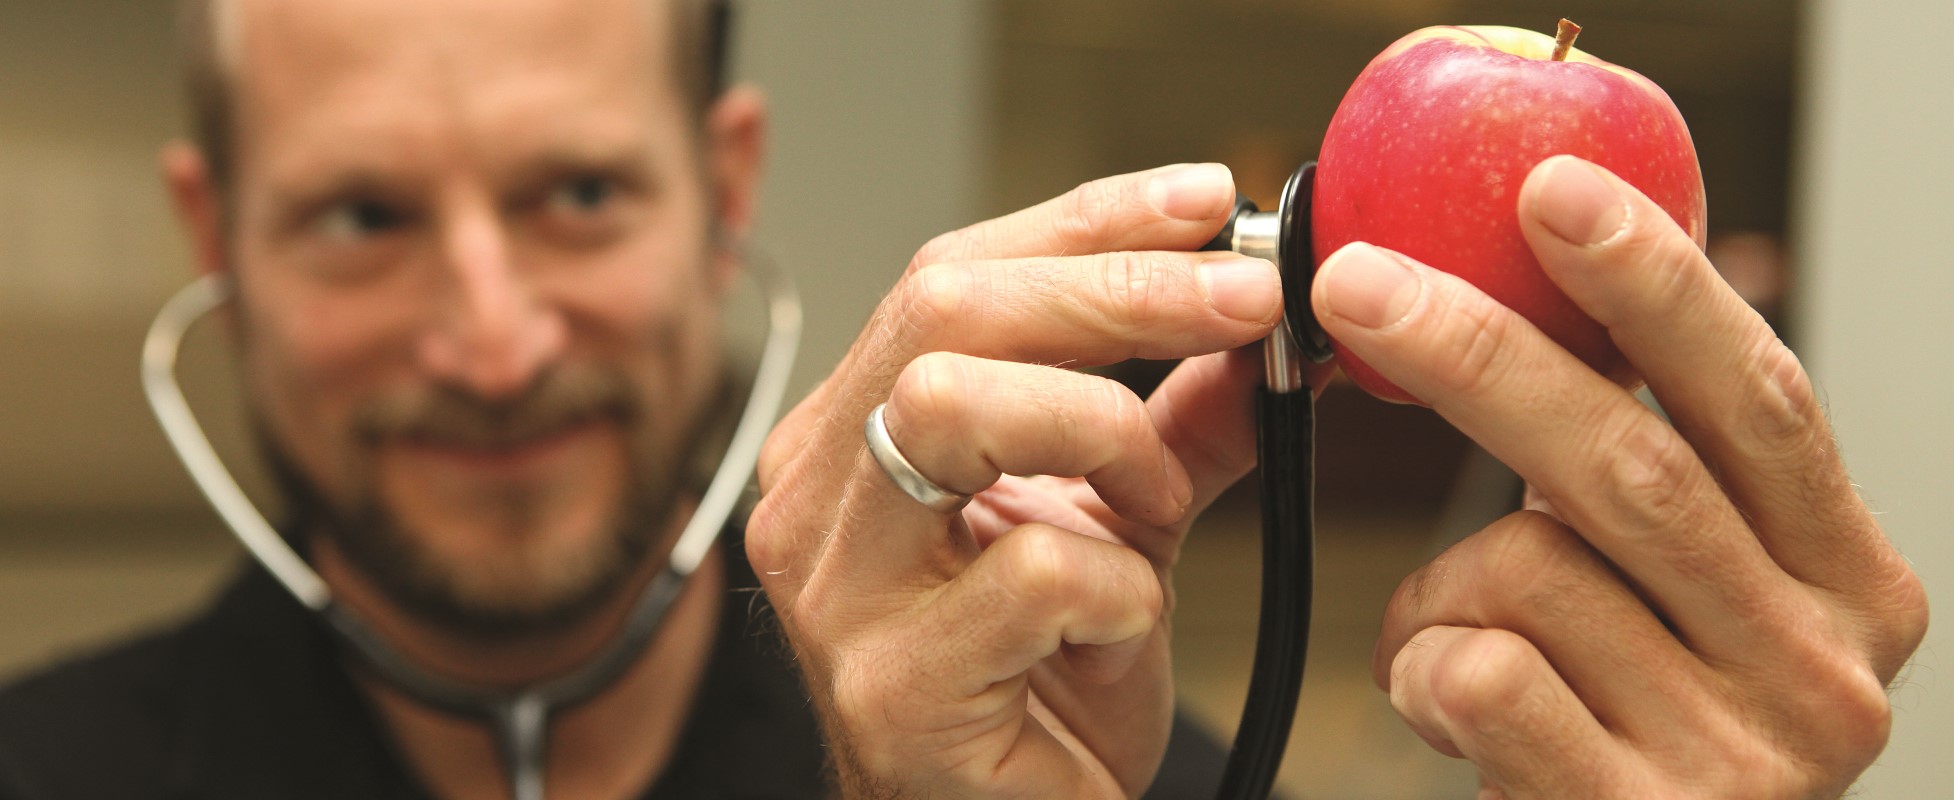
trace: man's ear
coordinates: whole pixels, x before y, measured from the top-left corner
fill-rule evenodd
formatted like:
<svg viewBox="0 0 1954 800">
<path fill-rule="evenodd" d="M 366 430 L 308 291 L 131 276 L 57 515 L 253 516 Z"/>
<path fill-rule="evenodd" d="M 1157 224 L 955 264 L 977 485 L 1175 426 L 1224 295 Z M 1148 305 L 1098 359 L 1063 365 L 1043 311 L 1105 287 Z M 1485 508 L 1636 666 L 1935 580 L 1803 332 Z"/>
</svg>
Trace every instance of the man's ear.
<svg viewBox="0 0 1954 800">
<path fill-rule="evenodd" d="M 229 271 L 229 261 L 224 228 L 221 192 L 214 182 L 207 159 L 194 144 L 180 139 L 165 145 L 159 156 L 160 168 L 177 217 L 191 244 L 199 275 Z"/>
<path fill-rule="evenodd" d="M 718 222 L 718 234 L 735 243 L 745 241 L 752 228 L 759 184 L 765 155 L 766 111 L 764 98 L 756 87 L 742 83 L 725 91 L 707 113 L 705 132 L 708 140 L 708 167 L 715 195 L 713 211 Z M 731 285 L 738 268 L 738 254 L 721 252 L 716 263 L 716 277 L 722 287 Z"/>
</svg>

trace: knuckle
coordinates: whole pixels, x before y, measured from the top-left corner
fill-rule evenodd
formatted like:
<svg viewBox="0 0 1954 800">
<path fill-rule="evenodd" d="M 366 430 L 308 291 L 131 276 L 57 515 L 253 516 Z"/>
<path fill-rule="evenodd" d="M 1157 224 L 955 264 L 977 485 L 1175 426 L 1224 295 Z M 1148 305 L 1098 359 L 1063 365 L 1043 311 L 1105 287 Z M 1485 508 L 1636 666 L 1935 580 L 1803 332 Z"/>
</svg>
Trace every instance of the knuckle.
<svg viewBox="0 0 1954 800">
<path fill-rule="evenodd" d="M 1394 621 L 1411 621 L 1421 618 L 1425 611 L 1441 602 L 1448 582 L 1455 580 L 1464 549 L 1470 545 L 1463 541 L 1454 545 L 1404 578 L 1395 590 L 1386 607 L 1386 621 L 1387 627 Z"/>
<path fill-rule="evenodd" d="M 756 468 L 761 494 L 766 494 L 798 468 L 804 466 L 809 448 L 806 443 L 815 433 L 823 402 L 819 400 L 829 382 L 824 381 L 782 418 L 765 438 Z"/>
<path fill-rule="evenodd" d="M 789 442 L 789 427 L 783 425 L 772 429 L 764 439 L 757 463 L 758 480 L 763 492 L 774 485 L 781 471 L 792 459 L 796 452 L 795 443 Z"/>
<path fill-rule="evenodd" d="M 793 448 L 785 440 L 788 436 L 786 427 L 777 427 L 769 431 L 763 442 L 761 452 L 761 460 L 782 463 L 786 460 Z"/>
<path fill-rule="evenodd" d="M 1768 459 L 1792 459 L 1801 463 L 1810 456 L 1815 447 L 1828 444 L 1816 441 L 1826 430 L 1812 382 L 1795 353 L 1778 337 L 1760 339 L 1751 359 L 1760 368 L 1766 385 L 1759 391 L 1745 392 L 1746 401 L 1738 410 L 1740 417 L 1760 438 L 1764 457 Z"/>
<path fill-rule="evenodd" d="M 982 250 L 981 241 L 983 226 L 940 234 L 927 241 L 912 257 L 905 272 L 907 274 L 932 265 L 959 259 L 966 252 L 973 249 Z M 980 241 L 973 244 L 973 238 Z"/>
<path fill-rule="evenodd" d="M 1065 200 L 1057 204 L 1049 223 L 1059 242 L 1080 243 L 1096 241 L 1122 203 L 1122 193 L 1116 184 L 1104 179 L 1084 182 L 1067 194 Z"/>
<path fill-rule="evenodd" d="M 1443 715 L 1466 728 L 1480 731 L 1495 729 L 1535 713 L 1539 695 L 1534 691 L 1544 662 L 1531 644 L 1518 634 L 1499 629 L 1481 629 L 1470 632 L 1433 665 L 1429 688 L 1431 700 Z"/>
<path fill-rule="evenodd" d="M 1688 527 L 1706 513 L 1704 497 L 1713 487 L 1712 479 L 1688 444 L 1672 429 L 1653 416 L 1631 408 L 1631 413 L 1619 413 L 1599 424 L 1598 454 L 1604 459 L 1606 473 L 1599 482 L 1606 490 L 1619 517 L 1637 531 L 1678 531 Z"/>
<path fill-rule="evenodd" d="M 1721 297 L 1720 293 L 1702 291 L 1702 283 L 1711 280 L 1721 283 L 1702 251 L 1663 215 L 1658 214 L 1656 219 L 1644 219 L 1638 224 L 1631 224 L 1623 237 L 1608 248 L 1614 259 L 1632 260 L 1636 266 L 1634 273 L 1648 285 L 1644 290 L 1650 307 L 1686 309 L 1700 306 L 1706 299 Z M 1601 320 L 1606 324 L 1614 320 Z"/>
<path fill-rule="evenodd" d="M 1888 743 L 1894 714 L 1885 687 L 1864 661 L 1838 652 L 1826 658 L 1804 660 L 1803 685 L 1809 688 L 1792 696 L 1794 718 L 1788 721 L 1793 730 L 1803 731 L 1803 739 L 1787 754 L 1805 766 L 1807 774 L 1815 776 L 1855 775 L 1873 762 Z"/>
<path fill-rule="evenodd" d="M 1433 607 L 1443 603 L 1449 588 L 1478 583 L 1470 574 L 1471 550 L 1486 538 L 1488 530 L 1482 530 L 1451 546 L 1397 583 L 1397 588 L 1385 606 L 1385 625 L 1397 620 L 1404 622 L 1417 622 Z"/>
<path fill-rule="evenodd" d="M 1435 332 L 1438 342 L 1430 362 L 1434 367 L 1434 378 L 1450 392 L 1467 395 L 1478 394 L 1507 372 L 1507 363 L 1512 358 L 1517 316 L 1489 298 L 1466 292 L 1455 286 L 1440 292 L 1442 307 L 1423 317 L 1438 320 Z"/>
<path fill-rule="evenodd" d="M 1752 718 L 1765 727 L 1751 729 L 1755 738 L 1767 744 L 1768 755 L 1792 767 L 1789 772 L 1807 777 L 1807 783 L 1823 788 L 1840 779 L 1848 780 L 1873 762 L 1889 740 L 1894 711 L 1884 683 L 1866 657 L 1844 637 L 1817 620 L 1821 611 L 1793 612 L 1803 623 L 1784 626 L 1774 639 L 1777 656 L 1771 674 L 1738 690 L 1744 695 L 1732 700 L 1760 711 Z"/>
<path fill-rule="evenodd" d="M 1836 688 L 1837 700 L 1833 707 L 1835 726 L 1818 725 L 1829 729 L 1838 740 L 1835 765 L 1856 772 L 1873 762 L 1889 741 L 1893 719 L 1892 707 L 1884 685 L 1864 662 L 1856 662 L 1839 670 Z"/>
<path fill-rule="evenodd" d="M 968 265 L 957 263 L 939 263 L 918 269 L 904 278 L 896 294 L 898 306 L 894 311 L 902 326 L 911 334 L 926 337 L 947 327 L 950 322 L 968 313 L 977 293 L 975 270 Z"/>
<path fill-rule="evenodd" d="M 750 564 L 757 573 L 764 576 L 770 573 L 777 573 L 786 567 L 789 560 L 785 545 L 788 538 L 783 534 L 785 526 L 782 494 L 769 494 L 762 497 L 751 512 L 744 533 L 743 545 Z"/>
<path fill-rule="evenodd" d="M 1098 409 L 1111 420 L 1117 441 L 1129 444 L 1141 445 L 1158 442 L 1158 435 L 1151 416 L 1143 400 L 1129 388 L 1111 379 L 1094 376 L 1084 386 L 1085 402 Z M 1113 441 L 1106 444 L 1112 447 Z"/>
<path fill-rule="evenodd" d="M 1078 577 L 1087 564 L 1070 538 L 1073 534 L 1049 525 L 1031 524 L 1017 527 L 993 545 L 993 549 L 1002 548 L 1008 583 L 1014 593 L 1030 607 L 1063 608 L 1079 590 Z"/>
<path fill-rule="evenodd" d="M 904 420 L 929 420 L 936 429 L 957 429 L 967 423 L 969 406 L 966 401 L 974 383 L 970 373 L 971 365 L 967 357 L 943 351 L 934 351 L 919 356 L 908 363 L 898 376 L 889 398 L 890 405 Z M 913 436 L 928 435 L 920 431 L 906 431 Z"/>
<path fill-rule="evenodd" d="M 1687 767 L 1681 780 L 1689 790 L 1687 797 L 1715 796 L 1734 798 L 1775 798 L 1813 795 L 1804 788 L 1809 782 L 1800 775 L 1803 770 L 1777 750 L 1768 739 L 1758 736 L 1746 726 L 1739 725 L 1729 732 L 1718 732 L 1697 743 L 1700 751 L 1682 755 Z"/>
<path fill-rule="evenodd" d="M 1171 268 L 1146 254 L 1123 252 L 1099 256 L 1098 274 L 1105 306 L 1118 322 L 1138 326 L 1160 318 L 1171 309 L 1175 291 Z"/>
<path fill-rule="evenodd" d="M 1167 603 L 1166 592 L 1144 556 L 1128 548 L 1105 543 L 1054 526 L 1029 523 L 1014 529 L 990 548 L 1004 558 L 999 577 L 1024 624 L 1037 628 L 1056 622 L 1067 629 L 1080 624 L 1094 636 L 1121 639 L 1153 628 Z"/>
<path fill-rule="evenodd" d="M 1901 559 L 1894 557 L 1891 569 L 1897 574 L 1890 591 L 1881 593 L 1889 599 L 1890 612 L 1878 615 L 1885 625 L 1878 631 L 1881 641 L 1875 643 L 1874 651 L 1888 657 L 1884 660 L 1892 662 L 1894 672 L 1924 641 L 1930 618 L 1928 594 L 1919 576 Z"/>
<path fill-rule="evenodd" d="M 1427 626 L 1431 617 L 1430 610 L 1438 606 L 1454 573 L 1458 544 L 1405 577 L 1396 588 L 1386 605 L 1381 625 L 1382 633 L 1371 655 L 1372 681 L 1379 687 L 1391 693 L 1395 704 L 1400 691 L 1404 690 L 1404 676 L 1410 665 L 1410 659 L 1403 657 L 1403 650 L 1393 651 L 1386 644 L 1395 640 L 1393 633 L 1403 636 Z M 1424 646 L 1414 636 L 1402 647 Z"/>
</svg>

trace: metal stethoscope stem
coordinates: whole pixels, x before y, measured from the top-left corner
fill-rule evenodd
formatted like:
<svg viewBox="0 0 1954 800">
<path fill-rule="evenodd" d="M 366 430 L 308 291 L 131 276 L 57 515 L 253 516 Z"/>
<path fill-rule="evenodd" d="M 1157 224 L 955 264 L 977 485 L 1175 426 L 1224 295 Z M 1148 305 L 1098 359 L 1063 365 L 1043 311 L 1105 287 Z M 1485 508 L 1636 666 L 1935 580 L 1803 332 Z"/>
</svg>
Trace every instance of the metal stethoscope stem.
<svg viewBox="0 0 1954 800">
<path fill-rule="evenodd" d="M 303 606 L 321 616 L 345 644 L 360 655 L 381 677 L 424 705 L 485 721 L 494 731 L 514 800 L 543 800 L 549 718 L 610 686 L 638 659 L 684 584 L 710 552 L 748 484 L 767 433 L 780 408 L 801 336 L 802 308 L 791 279 L 766 259 L 746 258 L 747 270 L 764 295 L 769 323 L 749 397 L 721 464 L 671 551 L 665 568 L 647 584 L 620 631 L 598 654 L 566 674 L 514 690 L 469 685 L 429 672 L 404 656 L 347 606 L 336 602 L 324 580 L 266 520 L 226 468 L 192 412 L 175 376 L 178 349 L 192 324 L 231 300 L 235 288 L 226 277 L 212 273 L 183 288 L 166 303 L 151 325 L 144 343 L 141 374 L 144 391 L 166 436 L 192 478 L 246 550 Z"/>
</svg>

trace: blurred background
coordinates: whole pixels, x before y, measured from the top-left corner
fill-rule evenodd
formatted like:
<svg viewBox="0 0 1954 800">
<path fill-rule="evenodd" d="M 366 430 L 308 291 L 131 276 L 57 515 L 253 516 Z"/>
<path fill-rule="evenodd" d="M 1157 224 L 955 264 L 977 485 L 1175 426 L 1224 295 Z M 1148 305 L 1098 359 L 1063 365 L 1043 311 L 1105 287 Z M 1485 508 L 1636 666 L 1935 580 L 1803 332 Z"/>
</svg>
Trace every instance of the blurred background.
<svg viewBox="0 0 1954 800">
<path fill-rule="evenodd" d="M 1954 11 L 1940 1 L 1645 0 L 1634 4 L 1593 0 L 1005 0 L 800 2 L 747 0 L 735 49 L 738 72 L 768 88 L 776 118 L 759 242 L 800 277 L 812 317 L 796 384 L 803 390 L 826 374 L 914 249 L 932 235 L 1042 200 L 1093 177 L 1180 161 L 1221 160 L 1266 208 L 1295 164 L 1312 157 L 1342 91 L 1375 53 L 1406 32 L 1432 23 L 1508 24 L 1549 31 L 1561 15 L 1585 26 L 1580 47 L 1643 72 L 1670 92 L 1692 127 L 1710 196 L 1712 258 L 1803 355 L 1830 401 L 1854 474 L 1945 610 L 1954 606 L 1953 466 L 1954 434 L 1946 414 L 1954 360 L 1944 308 L 1954 286 L 1942 231 L 1954 203 L 1954 110 L 1943 85 L 1952 72 L 1926 38 L 1954 26 Z M 147 318 L 190 272 L 155 173 L 156 147 L 182 131 L 169 2 L 0 0 L 0 678 L 194 610 L 241 557 L 169 453 L 138 393 L 135 356 Z M 1474 770 L 1431 752 L 1398 721 L 1368 678 L 1370 649 L 1385 600 L 1401 578 L 1441 548 L 1511 508 L 1515 479 L 1424 410 L 1384 405 L 1339 385 L 1321 403 L 1318 613 L 1302 715 L 1282 783 L 1297 798 L 1473 797 Z M 1178 663 L 1184 701 L 1218 732 L 1233 731 L 1252 647 L 1258 550 L 1255 497 L 1247 488 L 1228 497 L 1194 532 L 1179 577 Z M 1954 689 L 1936 679 L 1954 644 L 1937 630 L 1896 692 L 1896 737 L 1884 760 L 1862 781 L 1862 797 L 1911 798 L 1945 792 L 1954 723 Z M 193 399 L 227 452 L 247 453 L 222 340 L 194 337 L 184 369 Z M 1141 386 L 1157 379 L 1166 366 L 1137 363 L 1114 373 Z"/>
</svg>

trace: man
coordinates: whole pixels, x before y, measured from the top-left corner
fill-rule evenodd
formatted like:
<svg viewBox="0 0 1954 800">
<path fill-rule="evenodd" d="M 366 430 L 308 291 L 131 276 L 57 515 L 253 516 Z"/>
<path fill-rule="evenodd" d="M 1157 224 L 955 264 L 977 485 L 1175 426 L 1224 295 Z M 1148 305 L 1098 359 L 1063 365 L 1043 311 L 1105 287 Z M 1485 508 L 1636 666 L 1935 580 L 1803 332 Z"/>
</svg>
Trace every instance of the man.
<svg viewBox="0 0 1954 800">
<path fill-rule="evenodd" d="M 468 686 L 521 687 L 566 674 L 612 642 L 697 500 L 693 465 L 723 399 L 719 307 L 739 268 L 730 248 L 749 228 L 764 132 L 762 104 L 750 88 L 718 92 L 715 12 L 700 0 L 341 2 L 219 0 L 189 4 L 185 32 L 198 141 L 164 151 L 165 176 L 203 268 L 237 285 L 231 321 L 264 446 L 290 509 L 287 531 L 342 605 L 420 669 Z M 255 568 L 191 625 L 29 681 L 0 700 L 0 797 L 496 797 L 509 785 L 484 721 L 437 711 L 376 673 Z M 777 640 L 749 614 L 752 579 L 735 544 L 695 571 L 632 667 L 599 694 L 551 719 L 545 778 L 549 797 L 805 797 L 823 791 L 825 756 L 801 687 Z"/>
<path fill-rule="evenodd" d="M 562 673 L 605 644 L 686 516 L 689 437 L 718 398 L 717 301 L 736 273 L 720 243 L 746 231 L 761 152 L 762 106 L 749 90 L 712 96 L 702 4 L 618 1 L 579 4 L 219 2 L 193 4 L 189 32 L 201 146 L 173 145 L 164 155 L 165 174 L 202 266 L 237 282 L 234 325 L 256 415 L 297 513 L 292 533 L 340 601 L 423 669 L 472 685 L 517 686 Z M 187 630 L 68 672 L 86 679 L 20 691 L 17 720 L 64 693 L 107 692 L 88 709 L 112 716 L 73 719 L 75 739 L 22 725 L 9 733 L 6 787 L 26 796 L 413 796 L 495 796 L 506 787 L 484 727 L 419 705 L 322 642 L 287 599 L 255 572 Z M 678 737 L 694 706 L 712 697 L 797 702 L 794 683 L 708 673 L 727 591 L 716 556 L 677 598 L 657 638 L 613 687 L 555 722 L 548 785 L 554 797 L 632 797 L 666 774 L 669 797 L 722 761 Z M 787 750 L 785 767 L 818 776 L 819 753 Z M 699 747 L 753 724 L 733 716 L 716 721 Z M 754 747 L 796 742 L 791 719 Z M 49 764 L 47 747 L 74 747 L 65 764 Z"/>
<path fill-rule="evenodd" d="M 166 175 L 205 269 L 231 275 L 239 291 L 232 322 L 265 442 L 299 512 L 291 531 L 340 600 L 422 668 L 475 685 L 518 686 L 565 673 L 604 645 L 688 514 L 687 459 L 715 401 L 718 304 L 737 267 L 725 247 L 749 226 L 765 116 L 750 90 L 710 93 L 698 67 L 703 15 L 687 1 L 232 0 L 195 24 L 211 54 L 203 141 L 165 153 Z M 1193 515 L 1251 465 L 1254 357 L 1233 350 L 1267 334 L 1280 311 L 1278 279 L 1266 262 L 1190 252 L 1222 226 L 1233 190 L 1226 169 L 1193 164 L 1098 181 L 1045 205 L 939 238 L 921 251 L 845 361 L 775 431 L 760 471 L 764 497 L 745 540 L 806 684 L 761 652 L 727 583 L 743 576 L 737 552 L 721 552 L 686 585 L 651 645 L 616 685 L 555 721 L 547 773 L 551 797 L 814 796 L 824 759 L 844 796 L 1132 796 L 1156 781 L 1170 736 L 1167 627 L 1174 553 Z M 1672 430 L 1474 291 L 1423 267 L 1356 245 L 1326 263 L 1313 295 L 1331 332 L 1508 461 L 1539 488 L 1540 502 L 1469 540 L 1405 583 L 1379 642 L 1379 678 L 1411 725 L 1441 750 L 1475 759 L 1493 793 L 1508 796 L 1808 795 L 1842 790 L 1884 743 L 1888 681 L 1925 626 L 1918 586 L 1851 492 L 1798 364 L 1639 197 L 1580 163 L 1557 159 L 1529 179 L 1521 219 L 1551 271 L 1615 336 L 1681 422 Z M 348 654 L 257 573 L 186 629 L 30 682 L 0 701 L 0 792 L 40 796 L 500 796 L 505 789 L 485 727 L 420 705 Z M 961 510 L 923 505 L 900 491 L 862 445 L 863 419 L 885 401 L 889 434 L 923 477 L 975 500 Z M 1045 365 L 1137 357 L 1190 357 L 1152 399 Z"/>
</svg>

